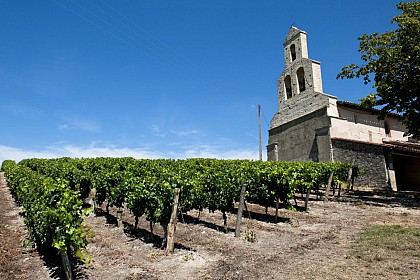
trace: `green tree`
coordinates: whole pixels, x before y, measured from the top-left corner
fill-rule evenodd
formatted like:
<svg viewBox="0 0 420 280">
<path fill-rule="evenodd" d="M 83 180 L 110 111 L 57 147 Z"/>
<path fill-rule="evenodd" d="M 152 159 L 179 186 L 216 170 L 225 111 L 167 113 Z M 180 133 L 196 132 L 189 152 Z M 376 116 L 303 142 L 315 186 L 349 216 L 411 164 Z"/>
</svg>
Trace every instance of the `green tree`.
<svg viewBox="0 0 420 280">
<path fill-rule="evenodd" d="M 347 78 L 356 78 L 363 77 L 365 84 L 370 84 L 373 76 L 373 83 L 372 87 L 377 89 L 375 94 L 370 94 L 361 100 L 361 105 L 367 107 L 379 106 L 383 117 L 389 112 L 396 112 L 402 115 L 402 123 L 406 125 L 408 130 L 408 135 L 412 135 L 415 138 L 420 139 L 420 87 L 419 89 L 420 72 L 420 2 L 414 1 L 402 3 L 398 3 L 397 8 L 403 12 L 392 19 L 391 24 L 395 23 L 399 26 L 394 30 L 388 31 L 382 34 L 374 33 L 370 35 L 365 34 L 357 38 L 360 42 L 359 52 L 364 63 L 360 66 L 353 64 L 344 67 L 337 77 L 342 79 Z"/>
</svg>

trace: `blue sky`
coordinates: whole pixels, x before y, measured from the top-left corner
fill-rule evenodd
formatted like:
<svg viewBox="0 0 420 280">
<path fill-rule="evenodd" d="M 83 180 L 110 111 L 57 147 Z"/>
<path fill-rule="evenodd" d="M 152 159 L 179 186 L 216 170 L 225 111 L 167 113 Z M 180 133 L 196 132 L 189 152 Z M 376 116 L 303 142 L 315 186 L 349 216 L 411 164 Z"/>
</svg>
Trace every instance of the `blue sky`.
<svg viewBox="0 0 420 280">
<path fill-rule="evenodd" d="M 391 18 L 398 13 L 395 6 L 400 1 L 386 0 L 291 1 L 269 0 L 260 1 L 212 0 L 164 1 L 158 0 L 2 0 L 0 4 L 0 105 L 1 114 L 0 160 L 39 157 L 62 157 L 130 156 L 138 158 L 180 158 L 201 157 L 258 159 L 258 130 L 257 107 L 262 106 L 263 155 L 267 143 L 269 123 L 277 108 L 277 80 L 284 68 L 282 44 L 291 25 L 307 32 L 309 57 L 321 62 L 324 92 L 345 100 L 355 102 L 374 90 L 359 80 L 335 80 L 337 73 L 347 64 L 360 62 L 357 37 L 365 33 L 383 32 L 394 28 L 390 24 Z"/>
</svg>

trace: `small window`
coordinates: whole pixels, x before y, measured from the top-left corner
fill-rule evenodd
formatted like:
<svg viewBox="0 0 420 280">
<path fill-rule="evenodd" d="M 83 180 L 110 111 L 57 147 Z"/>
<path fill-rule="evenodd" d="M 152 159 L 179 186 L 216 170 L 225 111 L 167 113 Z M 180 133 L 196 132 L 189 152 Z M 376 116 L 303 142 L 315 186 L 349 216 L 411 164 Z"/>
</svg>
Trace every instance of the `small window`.
<svg viewBox="0 0 420 280">
<path fill-rule="evenodd" d="M 293 62 L 296 58 L 296 53 L 295 46 L 293 43 L 290 48 L 291 58 Z"/>
<path fill-rule="evenodd" d="M 285 86 L 286 98 L 287 99 L 292 97 L 292 90 L 291 83 L 291 79 L 290 75 L 289 75 L 285 77 L 284 82 Z"/>
<path fill-rule="evenodd" d="M 297 75 L 299 87 L 299 91 L 301 92 L 305 91 L 306 88 L 305 83 L 305 76 L 303 67 L 300 67 L 297 71 Z"/>
</svg>

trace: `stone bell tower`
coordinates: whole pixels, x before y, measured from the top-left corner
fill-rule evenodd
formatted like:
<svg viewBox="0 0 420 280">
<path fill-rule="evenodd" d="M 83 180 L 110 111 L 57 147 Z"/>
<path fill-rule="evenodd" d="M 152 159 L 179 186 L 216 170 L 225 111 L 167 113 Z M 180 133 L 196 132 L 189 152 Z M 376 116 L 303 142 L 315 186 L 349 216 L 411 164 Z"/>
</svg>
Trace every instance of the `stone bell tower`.
<svg viewBox="0 0 420 280">
<path fill-rule="evenodd" d="M 279 103 L 298 95 L 301 94 L 315 92 L 322 92 L 322 81 L 320 63 L 308 58 L 308 52 L 306 32 L 298 29 L 292 25 L 283 44 L 284 48 L 284 58 L 285 68 L 278 81 L 278 96 Z"/>
<path fill-rule="evenodd" d="M 322 142 L 322 136 L 329 134 L 329 129 L 328 118 L 321 118 L 330 114 L 336 114 L 336 112 L 327 112 L 336 109 L 334 105 L 336 98 L 323 93 L 320 62 L 308 58 L 307 33 L 292 26 L 289 31 L 283 44 L 285 68 L 278 80 L 278 110 L 271 120 L 269 134 L 269 142 L 267 148 L 267 156 L 268 160 L 302 161 L 330 161 L 329 155 L 324 150 L 321 157 L 319 151 L 329 147 L 326 143 Z M 312 123 L 312 121 L 303 123 L 307 118 L 312 118 L 319 121 Z"/>
</svg>

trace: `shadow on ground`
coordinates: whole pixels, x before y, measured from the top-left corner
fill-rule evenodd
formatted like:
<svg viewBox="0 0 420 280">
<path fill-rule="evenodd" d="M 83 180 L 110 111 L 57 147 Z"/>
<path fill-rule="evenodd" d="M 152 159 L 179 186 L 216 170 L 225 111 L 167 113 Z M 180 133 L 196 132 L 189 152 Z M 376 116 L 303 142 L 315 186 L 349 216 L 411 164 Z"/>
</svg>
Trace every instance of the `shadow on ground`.
<svg viewBox="0 0 420 280">
<path fill-rule="evenodd" d="M 396 192 L 385 190 L 354 190 L 344 194 L 337 200 L 340 202 L 362 203 L 364 204 L 377 206 L 384 207 L 399 207 L 416 208 L 420 208 L 420 192 Z"/>
<path fill-rule="evenodd" d="M 65 270 L 64 270 L 62 261 L 61 260 L 60 252 L 54 248 L 38 248 L 38 251 L 41 258 L 45 265 L 48 269 L 49 275 L 52 279 L 66 280 Z M 87 279 L 87 275 L 83 271 L 84 263 L 80 261 L 77 257 L 70 253 L 68 254 L 71 265 L 73 279 Z"/>
<path fill-rule="evenodd" d="M 141 228 L 135 228 L 132 224 L 125 222 L 123 222 L 124 229 L 124 233 L 129 237 L 133 239 L 129 240 L 129 241 L 133 241 L 134 239 L 138 239 L 144 242 L 145 243 L 154 244 L 152 245 L 156 248 L 164 249 L 166 248 L 162 247 L 163 238 L 145 229 Z M 191 248 L 175 242 L 174 247 L 176 249 L 191 251 L 196 251 Z"/>
</svg>

